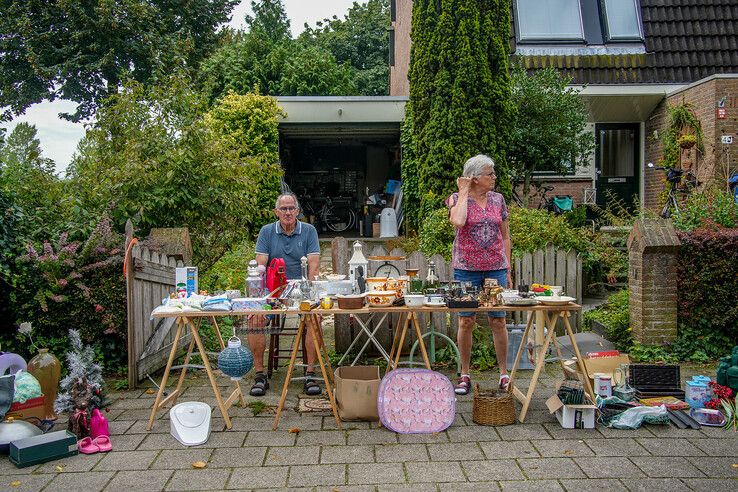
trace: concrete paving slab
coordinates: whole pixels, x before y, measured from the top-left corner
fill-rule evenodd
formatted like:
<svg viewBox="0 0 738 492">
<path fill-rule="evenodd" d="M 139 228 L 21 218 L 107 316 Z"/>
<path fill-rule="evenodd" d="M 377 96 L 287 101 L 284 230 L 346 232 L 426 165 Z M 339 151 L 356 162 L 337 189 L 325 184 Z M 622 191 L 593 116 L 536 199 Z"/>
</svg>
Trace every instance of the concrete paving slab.
<svg viewBox="0 0 738 492">
<path fill-rule="evenodd" d="M 487 459 L 492 460 L 510 458 L 536 458 L 540 456 L 538 452 L 529 441 L 502 441 L 498 442 L 482 442 L 480 445 Z"/>
<path fill-rule="evenodd" d="M 636 441 L 643 446 L 650 453 L 655 456 L 670 456 L 676 454 L 683 457 L 692 456 L 705 456 L 706 453 L 684 438 L 640 438 Z"/>
<path fill-rule="evenodd" d="M 308 446 L 296 447 L 269 447 L 265 461 L 265 466 L 311 465 L 319 463 L 320 446 Z"/>
<path fill-rule="evenodd" d="M 90 470 L 103 458 L 104 454 L 97 453 L 90 455 L 80 454 L 44 463 L 34 468 L 34 473 L 49 473 L 72 472 L 86 472 Z M 0 475 L 4 474 L 0 471 Z"/>
<path fill-rule="evenodd" d="M 166 491 L 190 491 L 213 490 L 224 490 L 228 479 L 232 470 L 224 469 L 214 469 L 206 468 L 200 469 L 176 470 L 166 487 Z"/>
<path fill-rule="evenodd" d="M 433 483 L 415 483 L 411 484 L 397 484 L 377 485 L 377 492 L 438 492 L 439 489 L 437 484 Z M 448 486 L 450 484 L 443 484 L 444 486 Z"/>
<path fill-rule="evenodd" d="M 351 445 L 368 444 L 393 444 L 398 442 L 398 434 L 383 428 L 381 429 L 362 429 L 347 431 L 347 443 Z"/>
<path fill-rule="evenodd" d="M 583 440 L 567 439 L 557 440 L 532 440 L 531 443 L 539 452 L 544 457 L 563 457 L 586 456 L 591 456 L 595 453 L 587 446 Z"/>
<path fill-rule="evenodd" d="M 474 425 L 461 427 L 449 428 L 446 432 L 450 441 L 453 442 L 479 442 L 500 441 L 500 437 L 495 430 L 495 427 L 479 426 L 475 424 Z"/>
<path fill-rule="evenodd" d="M 278 487 L 285 487 L 287 483 L 287 479 L 289 467 L 284 466 L 280 467 L 242 467 L 234 468 L 227 486 L 230 489 L 252 489 Z"/>
<path fill-rule="evenodd" d="M 738 464 L 738 457 L 734 456 L 729 458 L 721 457 L 708 457 L 686 458 L 685 460 L 690 462 L 708 477 L 715 478 L 729 478 L 738 479 L 738 469 L 732 465 Z M 682 477 L 697 476 L 695 475 L 676 475 Z"/>
<path fill-rule="evenodd" d="M 649 477 L 654 478 L 670 478 L 693 477 L 701 477 L 705 476 L 699 469 L 685 458 L 679 457 L 633 457 L 631 461 L 636 465 Z M 700 461 L 710 459 L 723 459 L 721 458 L 697 458 L 696 460 Z M 706 474 L 709 476 L 717 477 L 726 475 L 722 475 Z M 674 449 L 674 453 L 678 453 L 678 449 Z M 705 468 L 711 468 L 709 465 Z"/>
<path fill-rule="evenodd" d="M 360 464 L 357 463 L 348 465 L 348 484 L 378 484 L 405 483 L 405 474 L 402 464 L 378 463 L 374 463 Z"/>
<path fill-rule="evenodd" d="M 364 463 L 372 463 L 375 461 L 374 452 L 374 446 L 368 445 L 349 445 L 347 446 L 325 446 L 321 447 L 320 460 L 320 464 Z"/>
<path fill-rule="evenodd" d="M 738 457 L 738 439 L 710 439 L 706 438 L 702 439 L 696 439 L 690 438 L 689 441 L 709 456 L 720 457 L 720 456 L 731 457 Z"/>
<path fill-rule="evenodd" d="M 339 430 L 322 430 L 320 431 L 302 431 L 297 435 L 296 444 L 298 446 L 315 445 L 346 445 L 346 432 Z"/>
<path fill-rule="evenodd" d="M 632 478 L 645 477 L 644 473 L 627 458 L 623 457 L 583 457 L 573 459 L 589 478 Z"/>
<path fill-rule="evenodd" d="M 26 492 L 37 492 L 44 488 L 54 477 L 54 475 L 48 474 L 33 475 L 31 474 L 26 473 L 22 474 L 10 475 L 0 477 L 0 486 L 5 490 L 11 490 L 15 492 L 21 491 Z"/>
<path fill-rule="evenodd" d="M 266 447 L 252 447 L 248 448 L 233 448 L 215 449 L 210 459 L 209 467 L 220 468 L 242 467 L 255 466 L 260 466 L 263 464 L 267 449 Z"/>
<path fill-rule="evenodd" d="M 199 461 L 208 462 L 213 451 L 212 449 L 181 449 L 179 450 L 162 450 L 151 466 L 152 469 L 165 469 L 169 470 L 186 469 L 192 469 L 192 463 Z"/>
<path fill-rule="evenodd" d="M 462 466 L 469 481 L 477 482 L 482 481 L 489 482 L 489 481 L 522 479 L 526 479 L 514 459 L 499 460 L 474 462 L 462 462 Z"/>
<path fill-rule="evenodd" d="M 430 434 L 398 434 L 398 439 L 401 444 L 409 444 L 426 443 L 430 444 L 439 443 L 444 443 L 449 442 L 449 437 L 446 431 L 438 433 Z"/>
<path fill-rule="evenodd" d="M 92 492 L 102 491 L 109 482 L 115 473 L 111 471 L 106 472 L 60 473 L 53 478 L 46 489 L 56 492 L 77 492 L 79 491 Z"/>
<path fill-rule="evenodd" d="M 416 462 L 429 461 L 430 459 L 426 445 L 422 444 L 390 444 L 386 445 L 374 445 L 376 460 L 378 462 L 405 462 L 409 461 Z"/>
<path fill-rule="evenodd" d="M 289 471 L 288 486 L 306 486 L 310 487 L 314 486 L 333 485 L 346 485 L 347 465 L 340 465 L 307 466 L 291 466 Z"/>
<path fill-rule="evenodd" d="M 528 424 L 526 423 L 500 427 L 496 429 L 502 440 L 507 441 L 541 439 L 552 439 L 551 435 L 547 432 L 545 427 L 541 424 Z"/>
<path fill-rule="evenodd" d="M 115 492 L 126 490 L 139 492 L 158 491 L 164 490 L 166 484 L 174 472 L 171 470 L 141 470 L 139 471 L 120 471 L 109 482 L 105 489 L 106 491 Z"/>
<path fill-rule="evenodd" d="M 632 492 L 672 492 L 685 489 L 685 486 L 683 482 L 676 478 L 648 478 L 639 480 L 629 479 L 622 479 L 621 482 Z"/>
<path fill-rule="evenodd" d="M 440 444 L 428 444 L 427 447 L 431 457 L 431 461 L 451 461 L 474 460 L 483 460 L 484 456 L 478 443 L 444 443 Z"/>
<path fill-rule="evenodd" d="M 431 462 L 427 463 L 407 462 L 405 465 L 408 479 L 411 483 L 418 482 L 462 482 L 467 481 L 463 472 L 460 463 L 456 462 Z"/>
<path fill-rule="evenodd" d="M 144 470 L 148 469 L 160 451 L 148 450 L 144 451 L 138 450 L 136 451 L 113 451 L 105 455 L 96 465 L 93 469 L 97 471 L 102 471 L 107 470 L 111 471 L 130 470 Z"/>
<path fill-rule="evenodd" d="M 585 478 L 585 475 L 575 462 L 570 458 L 539 458 L 535 459 L 519 459 L 518 461 L 528 479 L 546 479 L 569 478 Z"/>
<path fill-rule="evenodd" d="M 681 480 L 694 491 L 707 492 L 726 491 L 735 490 L 737 484 L 734 479 L 704 478 L 685 478 Z"/>
<path fill-rule="evenodd" d="M 247 434 L 247 431 L 239 431 L 230 430 L 226 431 L 211 432 L 207 442 L 202 445 L 191 447 L 195 449 L 204 448 L 233 448 L 242 447 Z"/>
<path fill-rule="evenodd" d="M 274 431 L 270 430 L 268 431 L 250 431 L 246 437 L 243 446 L 294 446 L 297 438 L 297 433 L 289 433 L 288 430 L 282 430 Z"/>
<path fill-rule="evenodd" d="M 528 481 L 508 481 L 500 482 L 499 484 L 503 492 L 510 491 L 518 492 L 516 491 L 527 492 L 532 491 L 550 492 L 561 491 L 563 490 L 559 483 L 553 480 L 530 480 Z"/>
<path fill-rule="evenodd" d="M 627 492 L 627 488 L 617 479 L 575 479 L 573 480 L 561 480 L 560 482 L 565 490 L 573 492 L 601 492 L 605 491 L 610 492 Z"/>
<path fill-rule="evenodd" d="M 640 445 L 636 439 L 623 437 L 618 439 L 585 439 L 584 441 L 591 450 L 598 456 L 646 456 L 651 455 L 644 447 Z"/>
<path fill-rule="evenodd" d="M 438 484 L 439 488 L 444 492 L 481 492 L 500 491 L 498 482 L 490 481 L 488 482 L 468 482 L 442 483 Z"/>
</svg>

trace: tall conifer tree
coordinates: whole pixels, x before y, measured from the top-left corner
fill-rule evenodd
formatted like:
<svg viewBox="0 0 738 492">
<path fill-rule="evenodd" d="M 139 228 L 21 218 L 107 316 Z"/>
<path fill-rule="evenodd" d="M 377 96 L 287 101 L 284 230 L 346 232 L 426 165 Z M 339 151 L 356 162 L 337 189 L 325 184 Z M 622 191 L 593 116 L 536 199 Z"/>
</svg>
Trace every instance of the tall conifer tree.
<svg viewBox="0 0 738 492">
<path fill-rule="evenodd" d="M 508 67 L 510 20 L 509 16 L 510 0 L 417 0 L 413 2 L 412 40 L 409 76 L 410 86 L 409 117 L 404 128 L 411 132 L 413 149 L 412 158 L 403 161 L 403 176 L 407 178 L 403 186 L 408 202 L 415 199 L 417 208 L 409 204 L 408 212 L 416 221 L 428 211 L 439 206 L 444 198 L 456 188 L 455 178 L 460 175 L 464 161 L 477 153 L 486 153 L 496 161 L 499 179 L 504 190 L 510 188 L 506 174 L 505 155 L 514 110 L 510 98 L 510 79 Z"/>
</svg>

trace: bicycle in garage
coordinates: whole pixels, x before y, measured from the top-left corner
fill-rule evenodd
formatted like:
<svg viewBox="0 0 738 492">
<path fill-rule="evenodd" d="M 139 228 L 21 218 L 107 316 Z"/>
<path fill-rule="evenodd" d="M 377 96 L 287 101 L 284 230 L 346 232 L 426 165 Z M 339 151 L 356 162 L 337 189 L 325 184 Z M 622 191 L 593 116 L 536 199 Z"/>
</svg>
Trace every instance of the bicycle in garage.
<svg viewBox="0 0 738 492">
<path fill-rule="evenodd" d="M 338 203 L 330 198 L 325 198 L 320 207 L 316 207 L 316 204 L 311 200 L 304 199 L 304 215 L 312 215 L 316 217 L 321 225 L 333 232 L 339 233 L 344 232 L 353 228 L 357 225 L 357 217 L 355 212 L 349 203 Z"/>
</svg>

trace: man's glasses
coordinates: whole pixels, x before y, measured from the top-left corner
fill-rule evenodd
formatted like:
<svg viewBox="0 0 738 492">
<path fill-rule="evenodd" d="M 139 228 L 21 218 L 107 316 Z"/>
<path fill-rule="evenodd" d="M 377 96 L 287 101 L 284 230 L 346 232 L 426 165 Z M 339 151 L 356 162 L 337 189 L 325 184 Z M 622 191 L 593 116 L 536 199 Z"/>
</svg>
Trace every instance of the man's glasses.
<svg viewBox="0 0 738 492">
<path fill-rule="evenodd" d="M 480 177 L 483 176 L 496 177 L 496 173 L 494 172 L 489 173 L 481 174 Z"/>
<path fill-rule="evenodd" d="M 280 207 L 276 210 L 278 210 L 283 213 L 294 212 L 299 209 L 298 208 L 293 206 L 288 206 L 290 207 Z"/>
</svg>

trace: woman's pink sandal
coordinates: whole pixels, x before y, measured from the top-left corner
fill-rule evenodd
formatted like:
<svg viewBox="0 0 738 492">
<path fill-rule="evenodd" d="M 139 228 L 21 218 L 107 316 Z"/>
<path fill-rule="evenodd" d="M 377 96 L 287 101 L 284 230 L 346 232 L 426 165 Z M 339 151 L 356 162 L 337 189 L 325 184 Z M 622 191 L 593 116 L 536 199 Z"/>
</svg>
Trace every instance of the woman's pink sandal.
<svg viewBox="0 0 738 492">
<path fill-rule="evenodd" d="M 112 444 L 108 436 L 101 435 L 97 437 L 92 442 L 98 447 L 100 452 L 108 452 L 112 450 Z"/>
<path fill-rule="evenodd" d="M 465 395 L 469 393 L 471 386 L 471 380 L 469 376 L 465 375 L 460 377 L 456 386 L 454 390 L 456 395 Z"/>
<path fill-rule="evenodd" d="M 504 374 L 500 376 L 499 383 L 499 389 L 503 391 L 508 391 L 509 387 L 510 378 L 508 374 Z"/>
<path fill-rule="evenodd" d="M 99 447 L 96 445 L 90 437 L 86 437 L 78 441 L 77 446 L 80 453 L 87 454 L 92 454 L 96 453 L 100 451 Z"/>
</svg>

